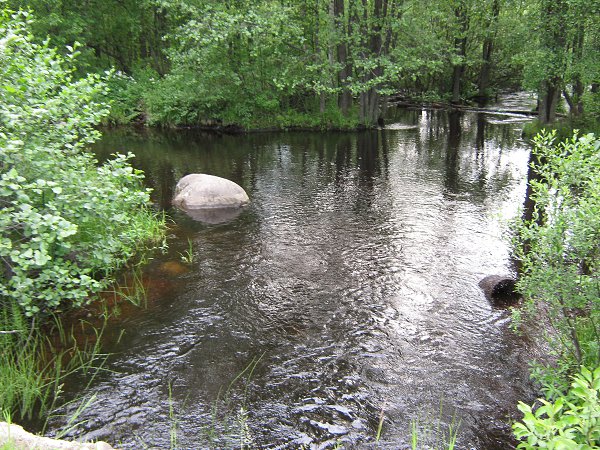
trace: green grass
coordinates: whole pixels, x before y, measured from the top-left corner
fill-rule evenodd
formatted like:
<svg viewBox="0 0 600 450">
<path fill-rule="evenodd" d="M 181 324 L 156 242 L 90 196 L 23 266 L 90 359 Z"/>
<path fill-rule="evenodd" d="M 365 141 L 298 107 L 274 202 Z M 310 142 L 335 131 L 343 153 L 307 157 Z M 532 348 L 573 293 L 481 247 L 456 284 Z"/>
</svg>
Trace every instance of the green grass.
<svg viewBox="0 0 600 450">
<path fill-rule="evenodd" d="M 0 344 L 0 410 L 19 421 L 25 419 L 44 419 L 49 411 L 57 405 L 61 397 L 63 384 L 68 377 L 76 373 L 86 376 L 89 384 L 103 366 L 107 355 L 101 353 L 102 336 L 106 322 L 99 328 L 83 319 L 66 329 L 61 319 L 57 317 L 42 326 L 33 321 L 26 320 L 20 308 L 14 303 L 2 309 L 0 318 Z"/>
<path fill-rule="evenodd" d="M 190 265 L 194 262 L 193 244 L 192 240 L 188 238 L 188 248 L 184 251 L 180 253 L 179 253 L 181 261 L 186 264 Z"/>
<path fill-rule="evenodd" d="M 585 117 L 573 120 L 569 119 L 562 119 L 550 125 L 543 125 L 537 120 L 526 123 L 523 129 L 522 134 L 524 138 L 531 140 L 543 130 L 556 130 L 556 141 L 561 142 L 573 137 L 574 130 L 578 130 L 582 133 L 594 132 L 597 136 L 600 132 L 600 123 L 597 119 Z"/>
<path fill-rule="evenodd" d="M 172 386 L 169 381 L 168 388 L 169 410 L 169 418 L 171 423 L 169 431 L 170 437 L 170 448 L 175 449 L 178 447 L 177 442 L 177 432 L 179 424 L 175 412 L 173 400 L 172 395 Z"/>
<path fill-rule="evenodd" d="M 418 450 L 426 449 L 433 450 L 455 450 L 456 444 L 460 427 L 460 422 L 454 415 L 450 424 L 446 426 L 442 426 L 442 416 L 443 410 L 442 403 L 440 400 L 440 407 L 437 416 L 431 415 L 426 415 L 425 418 L 418 418 L 411 421 L 411 450 Z"/>
</svg>

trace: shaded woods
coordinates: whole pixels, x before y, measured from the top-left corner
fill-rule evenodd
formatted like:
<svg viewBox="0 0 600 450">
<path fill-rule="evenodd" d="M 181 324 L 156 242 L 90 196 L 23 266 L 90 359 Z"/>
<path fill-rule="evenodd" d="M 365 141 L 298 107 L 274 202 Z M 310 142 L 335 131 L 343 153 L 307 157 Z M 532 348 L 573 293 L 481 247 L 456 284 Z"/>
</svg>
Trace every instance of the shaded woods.
<svg viewBox="0 0 600 450">
<path fill-rule="evenodd" d="M 41 39 L 51 35 L 53 44 L 61 48 L 79 41 L 83 71 L 101 71 L 113 66 L 119 73 L 111 82 L 112 112 L 109 121 L 115 123 L 138 121 L 165 126 L 184 125 L 207 126 L 240 125 L 244 127 L 305 127 L 338 128 L 375 125 L 384 114 L 390 94 L 416 100 L 443 101 L 455 104 L 486 101 L 505 89 L 526 89 L 538 93 L 540 120 L 544 125 L 555 120 L 563 96 L 574 118 L 586 114 L 596 118 L 600 109 L 597 90 L 592 87 L 599 82 L 599 3 L 577 0 L 548 1 L 470 0 L 418 1 L 411 0 L 213 1 L 208 0 L 90 1 L 83 3 L 69 0 L 58 3 L 44 0 L 6 2 L 14 8 L 27 7 L 38 13 L 33 32 Z"/>
</svg>

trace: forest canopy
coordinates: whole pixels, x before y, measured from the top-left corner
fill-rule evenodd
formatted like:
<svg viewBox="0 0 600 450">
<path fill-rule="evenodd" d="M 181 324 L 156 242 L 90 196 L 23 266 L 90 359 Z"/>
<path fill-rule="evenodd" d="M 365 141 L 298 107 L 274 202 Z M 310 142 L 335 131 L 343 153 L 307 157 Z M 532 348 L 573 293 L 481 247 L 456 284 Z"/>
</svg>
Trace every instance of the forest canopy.
<svg viewBox="0 0 600 450">
<path fill-rule="evenodd" d="M 110 121 L 118 123 L 136 120 L 161 125 L 237 124 L 247 126 L 319 125 L 325 127 L 341 127 L 354 124 L 373 125 L 382 114 L 390 95 L 460 104 L 493 98 L 500 89 L 526 89 L 538 94 L 541 123 L 552 123 L 565 102 L 570 116 L 599 116 L 598 84 L 600 80 L 600 1 L 575 0 L 439 0 L 296 0 L 292 1 L 208 0 L 90 0 L 86 1 L 14 0 L 6 2 L 12 9 L 29 8 L 38 16 L 33 30 L 40 40 L 50 36 L 54 46 L 65 48 L 81 42 L 82 69 L 89 72 L 115 67 L 120 75 L 111 82 L 113 105 Z"/>
</svg>

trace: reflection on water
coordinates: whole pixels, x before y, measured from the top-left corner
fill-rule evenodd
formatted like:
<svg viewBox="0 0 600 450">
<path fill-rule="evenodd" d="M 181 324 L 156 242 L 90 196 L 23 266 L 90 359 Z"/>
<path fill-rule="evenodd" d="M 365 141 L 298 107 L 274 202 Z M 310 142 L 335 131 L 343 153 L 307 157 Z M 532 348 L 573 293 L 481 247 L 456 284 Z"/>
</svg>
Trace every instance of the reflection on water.
<svg viewBox="0 0 600 450">
<path fill-rule="evenodd" d="M 148 268 L 146 278 L 169 280 L 169 290 L 149 295 L 148 309 L 121 316 L 117 325 L 125 329 L 125 337 L 111 348 L 110 368 L 88 389 L 71 385 L 75 394 L 96 393 L 98 399 L 81 417 L 87 421 L 72 433 L 83 438 L 109 440 L 122 448 L 169 447 L 169 430 L 175 420 L 169 416 L 169 401 L 174 405 L 180 448 L 218 447 L 235 446 L 228 439 L 248 427 L 250 447 L 296 448 L 303 444 L 325 449 L 340 441 L 345 448 L 372 446 L 380 417 L 384 418 L 380 448 L 407 448 L 411 420 L 427 416 L 446 425 L 456 418 L 461 422 L 458 448 L 505 448 L 511 444 L 506 418 L 515 412 L 516 400 L 530 398 L 527 363 L 531 356 L 522 341 L 507 329 L 508 313 L 491 308 L 477 284 L 484 275 L 509 272 L 509 252 L 502 236 L 503 220 L 514 215 L 524 196 L 528 148 L 519 138 L 519 123 L 490 123 L 485 115 L 411 111 L 400 116 L 400 125 L 384 130 L 355 133 L 267 133 L 238 136 L 222 136 L 182 131 L 169 133 L 112 131 L 95 148 L 101 157 L 115 151 L 134 151 L 135 165 L 146 172 L 155 202 L 174 217 L 170 254 L 158 257 Z M 217 225 L 201 224 L 169 207 L 174 185 L 183 175 L 197 171 L 231 179 L 247 190 L 252 203 L 230 222 Z M 175 264 L 190 238 L 193 242 L 195 259 L 188 271 Z M 247 383 L 237 382 L 228 390 L 229 383 L 259 356 L 263 355 Z M 248 415 L 240 426 L 239 410 L 243 404 Z M 218 424 L 214 424 L 214 405 L 220 405 Z"/>
</svg>

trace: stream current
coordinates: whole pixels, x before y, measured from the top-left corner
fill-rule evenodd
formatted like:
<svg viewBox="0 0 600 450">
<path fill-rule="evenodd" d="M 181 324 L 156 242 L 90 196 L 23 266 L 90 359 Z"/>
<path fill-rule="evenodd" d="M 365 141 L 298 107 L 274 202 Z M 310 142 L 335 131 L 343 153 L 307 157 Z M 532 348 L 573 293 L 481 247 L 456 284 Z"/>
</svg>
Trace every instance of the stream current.
<svg viewBox="0 0 600 450">
<path fill-rule="evenodd" d="M 508 220 L 516 216 L 524 198 L 529 147 L 519 136 L 525 118 L 481 113 L 453 113 L 419 110 L 398 112 L 396 122 L 381 130 L 350 133 L 261 133 L 233 136 L 187 131 L 164 133 L 124 130 L 108 131 L 94 149 L 101 160 L 113 152 L 135 152 L 134 166 L 144 170 L 156 204 L 173 218 L 167 254 L 156 253 L 142 276 L 148 300 L 145 309 L 122 305 L 121 313 L 109 326 L 105 351 L 111 354 L 105 368 L 89 387 L 75 378 L 66 387 L 65 397 L 95 397 L 69 435 L 74 438 L 106 440 L 118 448 L 374 448 L 392 449 L 410 448 L 411 428 L 415 424 L 421 442 L 437 445 L 451 426 L 458 430 L 456 449 L 512 449 L 508 419 L 518 417 L 517 400 L 532 401 L 528 364 L 533 357 L 527 336 L 517 336 L 509 329 L 509 312 L 491 307 L 476 283 L 486 275 L 511 273 L 510 250 L 506 233 Z M 197 222 L 169 206 L 176 180 L 189 173 L 207 173 L 231 179 L 247 190 L 252 203 L 236 218 L 220 225 Z M 49 422 L 54 431 L 65 425 L 66 419 L 56 416 Z M 77 403 L 54 412 L 72 416 Z M 183 262 L 191 243 L 193 262 Z"/>
</svg>

